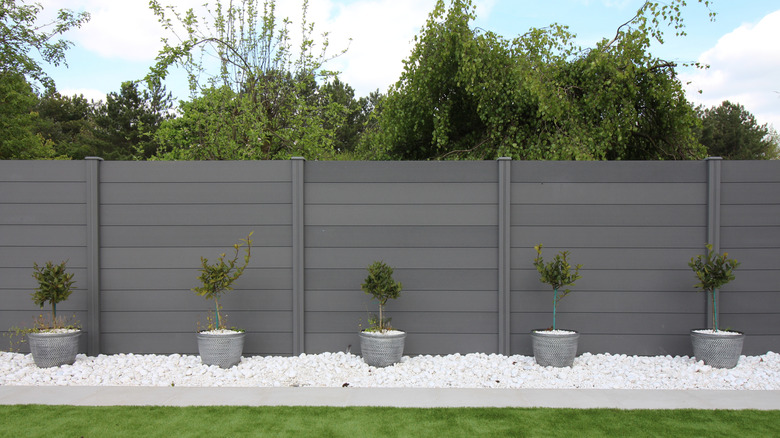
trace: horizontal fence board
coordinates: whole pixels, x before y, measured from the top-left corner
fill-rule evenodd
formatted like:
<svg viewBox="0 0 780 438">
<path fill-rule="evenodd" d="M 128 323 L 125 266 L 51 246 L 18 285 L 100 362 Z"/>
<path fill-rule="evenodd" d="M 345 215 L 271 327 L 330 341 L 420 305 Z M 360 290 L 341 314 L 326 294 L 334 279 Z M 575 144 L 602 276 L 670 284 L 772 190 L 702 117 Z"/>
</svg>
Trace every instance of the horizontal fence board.
<svg viewBox="0 0 780 438">
<path fill-rule="evenodd" d="M 410 290 L 404 287 L 399 298 L 387 303 L 388 312 L 403 311 L 414 311 L 420 309 L 434 309 L 441 312 L 464 312 L 468 311 L 481 312 L 498 312 L 498 299 L 495 291 L 454 291 L 450 290 L 440 291 Z M 307 308 L 323 312 L 356 311 L 376 313 L 378 309 L 377 302 L 370 296 L 358 288 L 357 290 L 306 290 L 305 299 Z"/>
<path fill-rule="evenodd" d="M 233 226 L 238 225 L 253 226 L 258 224 L 271 225 L 283 225 L 291 223 L 291 206 L 282 204 L 233 204 L 229 205 L 102 205 L 101 210 L 101 225 L 107 226 L 116 225 L 179 225 L 186 226 L 190 225 Z"/>
<path fill-rule="evenodd" d="M 305 240 L 307 248 L 359 248 L 366 247 L 389 248 L 417 247 L 432 248 L 473 248 L 498 247 L 497 226 L 305 226 Z"/>
<path fill-rule="evenodd" d="M 572 292 L 559 302 L 557 307 L 559 311 L 567 311 L 605 313 L 693 313 L 700 314 L 705 307 L 705 298 L 703 294 L 692 291 L 686 292 L 651 291 L 641 292 L 612 291 L 608 292 L 583 291 L 572 289 Z M 511 299 L 511 312 L 552 312 L 553 290 L 544 291 L 513 292 Z"/>
<path fill-rule="evenodd" d="M 741 182 L 780 182 L 780 172 L 778 174 L 777 161 L 773 160 L 724 160 L 722 163 L 722 179 L 723 183 Z"/>
<path fill-rule="evenodd" d="M 0 225 L 82 225 L 86 224 L 86 208 L 84 204 L 42 204 L 3 204 L 0 213 Z"/>
<path fill-rule="evenodd" d="M 0 205 L 6 203 L 29 204 L 41 203 L 54 204 L 84 204 L 86 200 L 85 184 L 82 182 L 63 182 L 56 181 L 52 182 L 0 182 Z"/>
<path fill-rule="evenodd" d="M 644 205 L 689 204 L 699 203 L 702 199 L 706 199 L 707 187 L 705 183 L 627 183 L 620 184 L 610 183 L 569 183 L 546 182 L 542 183 L 511 183 L 511 199 L 513 203 L 526 204 L 596 204 L 600 205 L 623 204 L 634 205 L 640 203 Z"/>
<path fill-rule="evenodd" d="M 719 306 L 720 312 L 738 313 L 742 314 L 749 313 L 753 313 L 760 314 L 766 312 L 775 312 L 780 311 L 780 294 L 776 291 L 767 291 L 757 292 L 738 290 L 734 290 L 738 286 L 737 279 L 734 282 L 727 285 L 719 291 Z"/>
<path fill-rule="evenodd" d="M 186 311 L 169 312 L 165 311 L 121 312 L 111 312 L 105 311 L 101 313 L 105 320 L 101 323 L 101 328 L 104 333 L 137 333 L 144 332 L 148 333 L 165 332 L 195 332 L 200 329 L 206 329 L 207 321 L 206 312 Z M 236 327 L 255 332 L 291 332 L 291 315 L 287 312 L 261 311 L 248 311 L 235 310 L 221 312 L 225 317 L 229 327 Z"/>
<path fill-rule="evenodd" d="M 780 181 L 769 183 L 724 183 L 721 187 L 721 200 L 722 204 L 727 205 L 762 204 L 780 204 Z"/>
<path fill-rule="evenodd" d="M 211 311 L 213 307 L 213 302 L 202 297 L 189 290 L 142 290 L 132 291 L 111 290 L 101 292 L 101 310 L 108 312 L 130 311 L 139 312 L 151 310 L 149 303 L 154 303 L 154 311 Z M 292 311 L 291 291 L 287 290 L 248 290 L 236 289 L 225 293 L 219 299 L 220 305 L 228 312 L 235 310 L 248 311 Z"/>
<path fill-rule="evenodd" d="M 416 312 L 408 312 L 388 310 L 388 314 L 392 319 L 392 326 L 400 330 L 417 333 L 497 333 L 497 315 L 492 312 L 438 312 L 434 311 Z M 367 312 L 331 312 L 305 311 L 305 324 L 308 330 L 316 332 L 348 333 L 361 328 L 368 328 Z"/>
<path fill-rule="evenodd" d="M 102 183 L 100 187 L 101 195 L 106 200 L 103 205 L 122 204 L 237 204 L 243 203 L 280 204 L 289 204 L 291 197 L 291 184 L 287 182 L 242 183 L 230 182 L 216 182 L 156 183 L 124 183 Z"/>
<path fill-rule="evenodd" d="M 164 226 L 147 225 L 143 226 L 101 226 L 101 244 L 102 248 L 126 247 L 152 248 L 169 247 L 224 247 L 228 249 L 235 243 L 246 237 L 253 231 L 252 239 L 254 247 L 261 246 L 276 247 L 291 246 L 292 238 L 292 233 L 289 225 L 273 225 L 267 226 L 261 224 L 255 225 L 221 226 L 217 227 L 208 225 L 198 226 L 178 226 L 174 225 Z"/>
<path fill-rule="evenodd" d="M 18 247 L 22 246 L 33 247 L 71 247 L 86 246 L 86 227 L 82 225 L 0 225 L 0 246 L 9 246 Z"/>
<path fill-rule="evenodd" d="M 225 260 L 232 260 L 236 254 L 234 248 L 105 248 L 102 252 L 101 267 L 108 269 L 114 268 L 141 269 L 183 269 L 195 267 L 199 269 L 201 265 L 201 257 L 205 257 L 210 264 L 216 263 L 221 254 L 225 254 Z M 292 264 L 291 247 L 264 247 L 252 246 L 251 255 L 247 269 L 258 268 L 290 268 Z M 237 262 L 239 266 L 243 265 L 246 246 L 239 249 Z"/>
<path fill-rule="evenodd" d="M 706 241 L 706 226 L 673 227 L 631 226 L 592 226 L 588 227 L 572 226 L 567 227 L 539 225 L 540 226 L 511 226 L 511 247 L 516 248 L 533 248 L 536 244 L 543 243 L 544 247 L 573 248 L 590 247 L 596 245 L 600 247 L 609 248 L 681 248 L 702 247 L 702 242 Z"/>
<path fill-rule="evenodd" d="M 419 333 L 409 333 L 405 341 L 404 356 L 412 356 L 424 354 L 429 355 L 442 355 L 458 353 L 464 354 L 473 353 L 497 353 L 497 336 L 493 334 L 460 334 L 456 336 L 441 334 Z M 353 333 L 313 333 L 307 332 L 305 339 L 307 353 L 315 354 L 325 352 L 346 351 L 348 347 L 353 354 L 360 354 L 359 336 L 357 332 Z"/>
<path fill-rule="evenodd" d="M 577 182 L 586 183 L 590 182 L 603 183 L 644 182 L 663 183 L 703 182 L 707 181 L 707 167 L 706 163 L 699 161 L 585 161 L 574 162 L 570 161 L 512 161 L 511 166 L 511 178 L 513 183 L 518 182 Z"/>
<path fill-rule="evenodd" d="M 780 248 L 780 225 L 776 226 L 746 227 L 725 226 L 721 228 L 721 246 L 725 248 Z"/>
<path fill-rule="evenodd" d="M 305 173 L 305 183 L 321 183 L 340 182 L 347 183 L 408 182 L 448 182 L 453 183 L 462 182 L 485 183 L 497 183 L 497 163 L 488 161 L 480 162 L 475 161 L 469 162 L 440 161 L 426 162 L 371 161 L 367 162 L 345 161 L 320 162 L 306 162 Z"/>
<path fill-rule="evenodd" d="M 742 354 L 745 355 L 763 355 L 769 352 L 776 352 L 780 343 L 780 335 L 773 334 L 771 335 L 764 335 L 750 334 L 745 337 Z"/>
<path fill-rule="evenodd" d="M 405 288 L 420 290 L 497 290 L 498 286 L 497 269 L 478 270 L 474 269 L 465 270 L 461 269 L 394 269 L 394 279 L 403 283 Z M 314 269 L 306 268 L 304 275 L 306 288 L 313 290 L 359 290 L 367 275 L 366 269 Z M 371 262 L 367 260 L 366 267 Z"/>
<path fill-rule="evenodd" d="M 637 270 L 641 269 L 658 270 L 665 270 L 687 268 L 691 258 L 702 252 L 702 248 L 686 249 L 654 248 L 579 248 L 569 249 L 549 247 L 544 246 L 542 252 L 543 259 L 547 262 L 553 259 L 555 255 L 565 250 L 569 250 L 568 260 L 571 265 L 581 264 L 584 269 L 617 270 L 626 269 Z M 513 248 L 511 252 L 512 261 L 521 267 L 532 265 L 537 252 L 532 248 Z"/>
<path fill-rule="evenodd" d="M 34 321 L 37 316 L 43 314 L 48 322 L 50 320 L 51 310 L 48 306 L 44 310 L 38 309 L 34 311 L 23 310 L 19 311 L 11 310 L 6 310 L 5 307 L 0 309 L 0 321 L 2 321 L 2 325 L 0 329 L 5 330 L 11 330 L 15 327 L 22 329 L 29 329 L 34 327 Z M 87 318 L 87 312 L 83 309 L 78 310 L 71 310 L 58 313 L 57 317 L 64 317 L 67 324 L 71 324 L 83 326 Z"/>
<path fill-rule="evenodd" d="M 15 268 L 9 267 L 0 267 L 0 290 L 29 290 L 31 293 L 37 286 L 37 282 L 32 276 L 33 272 L 33 267 L 31 263 L 28 267 L 19 267 Z M 75 286 L 78 288 L 86 286 L 86 269 L 77 267 L 69 268 L 68 272 L 75 274 L 73 278 L 76 282 Z"/>
<path fill-rule="evenodd" d="M 721 244 L 720 252 L 728 255 L 728 258 L 735 258 L 740 264 L 734 272 L 738 279 L 740 271 L 751 270 L 767 270 L 780 269 L 780 259 L 777 258 L 778 253 L 777 248 L 730 248 Z M 704 254 L 706 250 L 702 250 L 701 253 Z"/>
<path fill-rule="evenodd" d="M 585 269 L 580 271 L 582 278 L 576 281 L 575 285 L 569 287 L 574 293 L 580 291 L 613 292 L 655 292 L 659 291 L 674 292 L 685 292 L 694 291 L 693 285 L 697 282 L 695 274 L 689 269 L 682 268 L 677 270 L 589 270 Z M 511 284 L 513 293 L 525 291 L 529 292 L 551 290 L 548 285 L 540 282 L 540 275 L 529 263 L 527 269 L 512 269 L 511 274 Z"/>
<path fill-rule="evenodd" d="M 706 222 L 706 205 L 668 205 L 663 207 L 652 205 L 553 205 L 525 204 L 521 205 L 513 204 L 511 208 L 511 226 L 639 226 L 643 227 L 652 226 L 700 226 Z"/>
<path fill-rule="evenodd" d="M 85 175 L 86 161 L 42 160 L 0 160 L 0 182 L 81 182 L 85 180 Z"/>
<path fill-rule="evenodd" d="M 0 247 L 0 266 L 11 268 L 29 268 L 31 276 L 34 271 L 33 267 L 35 262 L 41 267 L 45 266 L 46 262 L 51 261 L 55 264 L 66 262 L 66 269 L 68 273 L 73 269 L 86 267 L 86 247 Z"/>
<path fill-rule="evenodd" d="M 766 313 L 732 313 L 732 308 L 727 311 L 720 309 L 718 325 L 721 330 L 730 329 L 741 331 L 749 335 L 753 334 L 762 335 L 772 335 L 777 333 L 778 322 L 777 307 L 768 308 L 763 311 Z M 691 327 L 694 329 L 702 327 Z"/>
<path fill-rule="evenodd" d="M 305 251 L 306 265 L 312 269 L 339 268 L 352 268 L 361 267 L 375 260 L 381 260 L 395 268 L 442 269 L 489 269 L 497 266 L 497 250 L 493 248 L 310 248 Z"/>
<path fill-rule="evenodd" d="M 50 315 L 51 309 L 48 303 L 42 309 L 32 301 L 32 295 L 34 288 L 26 290 L 22 289 L 0 289 L 0 303 L 2 303 L 0 310 L 4 310 L 9 311 L 14 310 L 35 313 L 35 315 L 44 313 Z M 57 308 L 58 314 L 67 315 L 68 312 L 81 311 L 87 308 L 87 296 L 86 291 L 82 288 L 75 288 L 67 300 L 57 304 Z M 4 328 L 0 323 L 0 329 Z"/>
<path fill-rule="evenodd" d="M 757 227 L 772 226 L 780 226 L 780 204 L 774 205 L 721 205 L 721 223 L 723 227 L 736 226 L 753 226 Z"/>
<path fill-rule="evenodd" d="M 105 333 L 101 335 L 101 341 L 103 345 L 101 349 L 106 354 L 117 354 L 131 352 L 139 354 L 163 354 L 168 355 L 174 353 L 192 355 L 198 355 L 197 336 L 195 332 L 187 333 L 164 333 Z M 248 332 L 246 337 L 242 357 L 248 357 L 254 355 L 290 355 L 291 351 L 292 335 L 288 333 L 258 333 Z"/>
<path fill-rule="evenodd" d="M 101 163 L 101 182 L 108 183 L 125 182 L 129 183 L 146 182 L 166 183 L 171 182 L 277 182 L 292 181 L 291 162 L 287 161 L 190 161 L 168 162 L 158 161 L 136 162 L 105 161 Z"/>
<path fill-rule="evenodd" d="M 198 268 L 188 269 L 102 269 L 101 274 L 102 290 L 188 290 L 201 284 L 198 279 L 199 273 Z M 237 288 L 250 287 L 255 290 L 268 290 L 291 289 L 292 285 L 291 275 L 291 269 L 247 269 L 235 286 Z"/>
<path fill-rule="evenodd" d="M 677 313 L 578 313 L 560 311 L 556 317 L 556 324 L 558 329 L 573 330 L 579 331 L 582 335 L 597 334 L 648 334 L 663 335 L 687 333 L 692 329 L 700 325 L 703 319 L 701 315 Z M 545 329 L 552 326 L 552 310 L 548 312 L 532 313 L 512 313 L 511 318 L 512 333 L 526 333 L 536 329 Z"/>
<path fill-rule="evenodd" d="M 364 183 L 360 184 L 348 183 L 319 183 L 305 185 L 305 196 L 307 204 L 311 205 L 324 204 L 336 204 L 340 205 L 361 204 L 403 205 L 412 204 L 483 204 L 498 205 L 498 193 L 495 183 L 480 183 L 469 182 L 465 183 Z"/>
<path fill-rule="evenodd" d="M 307 225 L 313 226 L 320 225 L 363 225 L 376 226 L 383 225 L 392 226 L 403 225 L 430 226 L 495 225 L 497 221 L 497 208 L 483 205 L 325 205 L 306 205 L 304 214 Z"/>
</svg>

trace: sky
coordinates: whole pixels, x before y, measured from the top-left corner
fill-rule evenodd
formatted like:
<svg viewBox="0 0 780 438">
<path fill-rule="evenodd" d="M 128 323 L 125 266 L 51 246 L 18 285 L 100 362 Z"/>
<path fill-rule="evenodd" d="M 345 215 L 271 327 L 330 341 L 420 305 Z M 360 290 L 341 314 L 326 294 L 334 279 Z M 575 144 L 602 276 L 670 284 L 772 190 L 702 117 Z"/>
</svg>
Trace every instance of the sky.
<svg viewBox="0 0 780 438">
<path fill-rule="evenodd" d="M 725 100 L 740 103 L 755 116 L 760 124 L 768 123 L 780 131 L 780 4 L 775 0 L 712 0 L 709 9 L 717 14 L 714 22 L 708 18 L 708 6 L 689 0 L 683 11 L 687 35 L 675 38 L 673 29 L 667 30 L 664 44 L 653 44 L 651 54 L 679 64 L 696 61 L 709 65 L 710 69 L 677 68 L 688 99 L 696 105 L 715 106 Z M 43 18 L 61 8 L 90 12 L 91 20 L 79 29 L 70 31 L 64 36 L 75 44 L 67 53 L 68 67 L 44 66 L 45 71 L 56 81 L 58 91 L 64 95 L 81 94 L 90 99 L 104 99 L 107 92 L 118 92 L 123 81 L 142 79 L 146 75 L 162 45 L 161 40 L 166 35 L 145 0 L 38 0 L 44 7 Z M 315 37 L 327 31 L 332 55 L 346 48 L 346 53 L 328 62 L 324 68 L 340 71 L 339 78 L 355 89 L 357 96 L 366 96 L 373 91 L 385 92 L 400 77 L 404 60 L 437 0 L 309 0 L 308 20 L 315 23 Z M 613 37 L 618 27 L 633 17 L 644 0 L 474 0 L 477 10 L 474 25 L 512 39 L 533 27 L 545 27 L 552 23 L 566 24 L 582 46 L 592 46 L 601 39 Z M 296 34 L 301 13 L 301 0 L 277 0 L 277 17 L 289 17 L 293 22 L 291 33 Z M 165 84 L 177 98 L 187 99 L 189 95 L 183 74 L 173 74 Z M 207 0 L 160 0 L 163 5 L 175 5 L 181 10 L 202 5 Z"/>
</svg>

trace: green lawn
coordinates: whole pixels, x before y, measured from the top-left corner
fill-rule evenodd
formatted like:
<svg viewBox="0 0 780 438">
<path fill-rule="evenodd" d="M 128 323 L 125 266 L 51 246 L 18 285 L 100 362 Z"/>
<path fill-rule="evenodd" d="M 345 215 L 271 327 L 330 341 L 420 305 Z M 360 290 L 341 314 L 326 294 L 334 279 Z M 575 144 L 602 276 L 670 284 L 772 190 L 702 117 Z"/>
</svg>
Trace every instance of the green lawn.
<svg viewBox="0 0 780 438">
<path fill-rule="evenodd" d="M 780 411 L 730 410 L 632 410 L 596 409 L 444 408 L 426 409 L 359 407 L 340 408 L 328 407 L 88 407 L 30 405 L 0 406 L 0 436 L 5 437 L 217 437 L 269 436 L 312 437 L 477 437 L 481 436 L 554 437 L 612 436 L 651 437 L 775 437 L 780 436 Z"/>
</svg>

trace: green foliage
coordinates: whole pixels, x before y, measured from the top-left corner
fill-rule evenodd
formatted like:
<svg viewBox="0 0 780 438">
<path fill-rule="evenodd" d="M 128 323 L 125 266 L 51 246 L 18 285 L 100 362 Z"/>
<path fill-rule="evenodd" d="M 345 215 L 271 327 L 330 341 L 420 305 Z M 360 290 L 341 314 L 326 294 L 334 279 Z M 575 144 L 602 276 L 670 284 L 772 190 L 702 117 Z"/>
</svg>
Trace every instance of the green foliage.
<svg viewBox="0 0 780 438">
<path fill-rule="evenodd" d="M 25 4 L 24 0 L 0 0 L 0 74 L 15 73 L 23 75 L 42 85 L 47 89 L 54 90 L 54 82 L 43 70 L 39 63 L 41 61 L 55 65 L 66 64 L 65 51 L 73 44 L 69 41 L 55 38 L 69 30 L 80 27 L 91 18 L 87 12 L 76 13 L 67 9 L 60 9 L 55 19 L 48 23 L 39 23 L 37 17 L 43 8 L 40 3 Z"/>
<path fill-rule="evenodd" d="M 405 65 L 401 78 L 389 92 L 381 117 L 379 130 L 368 147 L 375 156 L 402 159 L 493 159 L 502 156 L 524 159 L 698 159 L 706 154 L 696 138 L 697 117 L 676 77 L 674 63 L 652 57 L 647 51 L 652 37 L 662 42 L 661 24 L 671 25 L 680 34 L 684 33 L 680 9 L 686 2 L 675 0 L 666 6 L 648 1 L 630 21 L 619 27 L 614 38 L 601 40 L 594 48 L 584 49 L 574 45 L 574 37 L 565 26 L 554 24 L 544 29 L 534 28 L 510 41 L 490 32 L 472 29 L 469 24 L 475 17 L 475 8 L 470 0 L 452 0 L 449 9 L 439 0 L 420 34 L 415 38 L 416 44 Z"/>
<path fill-rule="evenodd" d="M 179 37 L 180 43 L 172 45 L 167 41 L 148 77 L 163 80 L 172 66 L 181 66 L 188 72 L 192 101 L 181 105 L 181 117 L 164 124 L 156 136 L 161 145 L 157 159 L 186 160 L 286 159 L 295 156 L 316 159 L 333 158 L 337 135 L 335 128 L 342 125 L 347 113 L 344 105 L 332 99 L 317 86 L 316 79 L 334 77 L 333 73 L 321 69 L 327 60 L 328 39 L 325 33 L 319 54 L 315 54 L 314 25 L 307 21 L 308 2 L 304 0 L 302 6 L 301 45 L 293 51 L 289 29 L 290 20 L 284 19 L 279 25 L 275 12 L 275 1 L 267 0 L 260 6 L 256 0 L 244 0 L 226 5 L 219 2 L 203 17 L 198 17 L 192 9 L 181 13 L 171 6 L 163 7 L 157 0 L 151 0 L 150 5 L 163 27 L 174 34 L 177 26 L 184 27 L 185 34 Z M 203 58 L 219 60 L 216 66 L 203 62 Z"/>
<path fill-rule="evenodd" d="M 51 327 L 56 328 L 58 323 L 56 313 L 56 307 L 57 303 L 64 301 L 71 295 L 75 281 L 73 279 L 74 274 L 66 272 L 66 261 L 59 264 L 54 264 L 49 260 L 42 268 L 35 262 L 33 276 L 39 284 L 32 296 L 33 302 L 41 308 L 43 308 L 45 303 L 49 303 L 52 309 L 51 320 Z"/>
<path fill-rule="evenodd" d="M 369 273 L 360 288 L 367 294 L 370 295 L 379 302 L 379 314 L 378 318 L 369 318 L 370 327 L 366 331 L 377 331 L 382 332 L 390 328 L 389 323 L 390 319 L 384 317 L 384 307 L 389 299 L 394 299 L 398 298 L 402 289 L 402 284 L 393 280 L 393 268 L 381 261 L 376 261 L 367 268 Z"/>
<path fill-rule="evenodd" d="M 252 232 L 250 232 L 248 236 L 233 246 L 235 252 L 233 258 L 226 260 L 226 253 L 220 254 L 217 262 L 210 264 L 207 258 L 201 256 L 201 265 L 200 274 L 198 278 L 202 285 L 191 290 L 198 295 L 202 296 L 209 300 L 214 300 L 215 306 L 215 319 L 213 329 L 224 329 L 224 321 L 220 320 L 220 310 L 219 299 L 227 290 L 233 290 L 232 284 L 242 275 L 249 262 L 251 256 Z M 242 266 L 237 266 L 239 255 L 239 249 L 246 244 L 244 262 Z"/>
<path fill-rule="evenodd" d="M 713 330 L 718 330 L 718 312 L 717 303 L 715 299 L 715 291 L 736 278 L 733 271 L 741 264 L 734 259 L 727 259 L 729 253 L 718 254 L 714 252 L 711 244 L 706 245 L 707 253 L 704 255 L 699 255 L 691 259 L 688 265 L 695 273 L 699 281 L 694 287 L 700 288 L 707 293 L 713 304 L 713 320 L 712 322 Z"/>
<path fill-rule="evenodd" d="M 581 278 L 579 271 L 583 265 L 577 264 L 572 273 L 572 267 L 568 261 L 569 251 L 563 251 L 556 255 L 553 260 L 545 264 L 542 255 L 542 243 L 533 247 L 538 253 L 533 263 L 540 275 L 540 281 L 550 285 L 554 290 L 553 313 L 553 330 L 556 330 L 556 315 L 557 305 L 560 300 L 570 293 L 570 289 L 566 289 L 559 295 L 559 290 L 561 287 L 573 285 L 575 281 Z"/>
<path fill-rule="evenodd" d="M 725 159 L 754 160 L 777 159 L 780 155 L 780 145 L 776 133 L 771 132 L 767 125 L 759 125 L 754 116 L 739 104 L 723 101 L 720 106 L 701 111 L 702 127 L 699 141 L 707 148 L 708 156 L 718 156 Z"/>
</svg>

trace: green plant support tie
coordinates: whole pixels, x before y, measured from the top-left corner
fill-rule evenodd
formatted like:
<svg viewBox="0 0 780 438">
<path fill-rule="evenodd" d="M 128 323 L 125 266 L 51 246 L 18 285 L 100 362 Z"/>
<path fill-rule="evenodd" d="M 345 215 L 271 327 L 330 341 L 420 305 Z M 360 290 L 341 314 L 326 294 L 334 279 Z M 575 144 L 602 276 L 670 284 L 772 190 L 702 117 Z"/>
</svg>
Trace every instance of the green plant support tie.
<svg viewBox="0 0 780 438">
<path fill-rule="evenodd" d="M 215 329 L 218 330 L 219 330 L 220 326 L 219 315 L 219 307 L 217 302 L 215 299 L 215 322 L 216 326 Z"/>
<path fill-rule="evenodd" d="M 713 309 L 713 330 L 718 331 L 718 315 L 717 308 L 716 293 L 714 289 L 713 289 L 712 293 Z"/>
<path fill-rule="evenodd" d="M 553 316 L 553 329 L 555 332 L 556 328 L 556 317 L 557 297 L 557 288 L 554 288 L 554 297 Z"/>
</svg>

